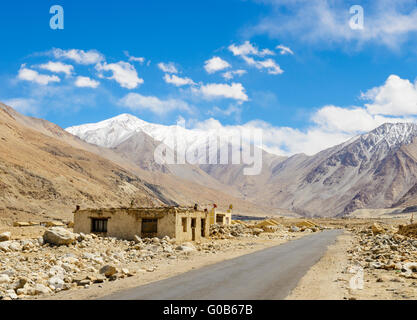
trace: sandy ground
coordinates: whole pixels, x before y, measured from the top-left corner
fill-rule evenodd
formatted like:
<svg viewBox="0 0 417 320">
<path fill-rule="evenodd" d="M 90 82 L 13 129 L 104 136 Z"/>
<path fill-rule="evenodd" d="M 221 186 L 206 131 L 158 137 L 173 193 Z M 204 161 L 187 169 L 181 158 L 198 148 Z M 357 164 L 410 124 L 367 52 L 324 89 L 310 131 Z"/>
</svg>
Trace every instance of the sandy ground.
<svg viewBox="0 0 417 320">
<path fill-rule="evenodd" d="M 311 268 L 307 274 L 302 278 L 297 286 L 286 299 L 289 300 L 341 300 L 345 299 L 352 300 L 417 300 L 417 280 L 403 278 L 391 271 L 371 269 L 364 269 L 363 284 L 363 289 L 351 289 L 350 282 L 355 273 L 352 270 L 352 266 L 348 252 L 356 244 L 353 236 L 350 232 L 346 231 L 344 235 L 340 236 L 335 244 L 329 247 L 327 252 L 319 262 Z"/>
<path fill-rule="evenodd" d="M 107 282 L 102 284 L 95 284 L 86 289 L 82 288 L 76 290 L 64 291 L 51 296 L 42 296 L 37 299 L 56 300 L 77 300 L 96 299 L 124 289 L 127 289 L 165 279 L 173 276 L 209 265 L 250 253 L 287 242 L 289 240 L 281 239 L 255 239 L 251 238 L 247 239 L 234 240 L 242 245 L 214 254 L 193 253 L 184 259 L 173 260 L 159 265 L 157 269 L 153 272 L 145 272 L 135 276 L 111 282 Z M 307 233 L 294 233 L 294 240 L 309 234 Z"/>
</svg>

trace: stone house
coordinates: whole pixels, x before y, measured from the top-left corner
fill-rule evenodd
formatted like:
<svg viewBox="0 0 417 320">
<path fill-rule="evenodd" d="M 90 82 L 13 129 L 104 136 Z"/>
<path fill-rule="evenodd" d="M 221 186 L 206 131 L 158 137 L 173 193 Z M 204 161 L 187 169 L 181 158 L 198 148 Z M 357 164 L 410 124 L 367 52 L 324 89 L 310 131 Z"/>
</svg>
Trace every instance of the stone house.
<svg viewBox="0 0 417 320">
<path fill-rule="evenodd" d="M 168 236 L 177 240 L 177 242 L 194 241 L 209 237 L 209 213 L 191 208 L 179 207 L 160 207 L 158 208 L 121 208 L 99 209 L 87 209 L 79 210 L 79 207 L 74 213 L 74 232 L 79 233 L 93 233 L 104 236 L 115 237 L 120 239 L 133 240 L 135 235 L 142 238 L 151 237 L 157 237 L 161 238 Z"/>
<path fill-rule="evenodd" d="M 213 208 L 210 210 L 209 217 L 209 223 L 210 225 L 214 224 L 225 225 L 231 225 L 232 219 L 232 214 L 230 210 L 227 212 L 221 212 L 216 209 L 217 208 Z"/>
</svg>

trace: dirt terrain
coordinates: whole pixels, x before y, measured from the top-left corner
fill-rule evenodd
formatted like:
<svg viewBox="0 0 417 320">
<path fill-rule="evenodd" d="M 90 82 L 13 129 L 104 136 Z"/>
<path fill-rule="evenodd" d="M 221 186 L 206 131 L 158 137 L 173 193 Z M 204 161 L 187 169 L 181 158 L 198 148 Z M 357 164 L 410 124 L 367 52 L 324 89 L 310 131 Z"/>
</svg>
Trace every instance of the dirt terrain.
<svg viewBox="0 0 417 320">
<path fill-rule="evenodd" d="M 177 244 L 174 239 L 140 239 L 136 241 L 126 241 L 89 235 L 75 235 L 74 243 L 63 245 L 53 245 L 45 242 L 45 232 L 57 228 L 38 225 L 22 227 L 0 226 L 0 296 L 5 299 L 95 299 L 122 290 L 164 279 L 192 270 L 284 243 L 324 229 L 344 229 L 343 235 L 339 236 L 336 243 L 330 246 L 322 259 L 307 272 L 287 299 L 417 299 L 417 239 L 415 229 L 399 228 L 400 225 L 410 225 L 408 219 L 319 219 L 307 220 L 280 217 L 274 220 L 276 225 L 265 224 L 264 229 L 256 228 L 260 221 L 237 223 L 229 227 L 214 225 L 211 229 L 211 238 L 200 242 Z M 65 232 L 72 233 L 70 228 L 63 227 Z"/>
</svg>

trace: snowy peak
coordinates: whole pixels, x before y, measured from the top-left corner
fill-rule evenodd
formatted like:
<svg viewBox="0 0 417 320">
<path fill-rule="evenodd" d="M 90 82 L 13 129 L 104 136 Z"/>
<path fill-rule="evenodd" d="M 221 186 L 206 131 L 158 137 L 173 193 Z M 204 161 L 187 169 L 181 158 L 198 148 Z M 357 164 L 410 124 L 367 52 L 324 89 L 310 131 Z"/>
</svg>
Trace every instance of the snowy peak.
<svg viewBox="0 0 417 320">
<path fill-rule="evenodd" d="M 77 136 L 83 140 L 96 145 L 109 148 L 113 148 L 130 138 L 133 134 L 140 132 L 150 124 L 140 119 L 129 114 L 121 114 L 121 115 L 100 122 L 71 127 L 66 129 L 67 132 Z"/>
<path fill-rule="evenodd" d="M 371 151 L 382 146 L 387 147 L 390 149 L 395 149 L 400 147 L 404 145 L 412 143 L 417 136 L 417 124 L 413 123 L 386 123 L 366 134 L 362 135 L 361 140 L 368 147 L 368 151 Z"/>
</svg>

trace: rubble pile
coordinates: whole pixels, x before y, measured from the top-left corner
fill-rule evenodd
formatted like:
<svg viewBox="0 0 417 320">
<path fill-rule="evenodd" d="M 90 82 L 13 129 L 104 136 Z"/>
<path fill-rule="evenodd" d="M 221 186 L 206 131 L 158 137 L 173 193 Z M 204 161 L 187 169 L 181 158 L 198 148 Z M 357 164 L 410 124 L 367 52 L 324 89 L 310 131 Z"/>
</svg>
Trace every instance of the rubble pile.
<svg viewBox="0 0 417 320">
<path fill-rule="evenodd" d="M 412 224 L 408 225 L 400 225 L 399 227 L 398 234 L 405 236 L 412 237 L 417 239 L 417 224 Z"/>
<path fill-rule="evenodd" d="M 233 223 L 235 224 L 228 225 L 224 225 L 216 224 L 210 225 L 210 237 L 216 239 L 226 239 L 234 237 L 247 237 L 252 235 L 253 233 L 253 229 L 248 226 L 247 224 L 241 223 Z"/>
<path fill-rule="evenodd" d="M 88 288 L 91 284 L 104 282 L 132 276 L 140 272 L 154 272 L 162 259 L 177 259 L 187 255 L 191 252 L 199 250 L 192 243 L 175 244 L 175 240 L 168 237 L 148 239 L 141 239 L 135 236 L 135 241 L 118 240 L 114 238 L 104 238 L 94 235 L 76 234 L 62 228 L 47 229 L 44 236 L 37 239 L 19 240 L 10 240 L 9 235 L 2 235 L 2 239 L 8 239 L 0 243 L 0 299 L 8 300 L 53 293 L 76 288 Z"/>
<path fill-rule="evenodd" d="M 358 245 L 350 251 L 350 257 L 353 263 L 367 269 L 380 269 L 387 270 L 406 278 L 417 279 L 417 240 L 396 232 L 393 228 L 385 228 L 375 223 L 372 227 L 360 230 L 356 230 L 355 234 Z"/>
</svg>

